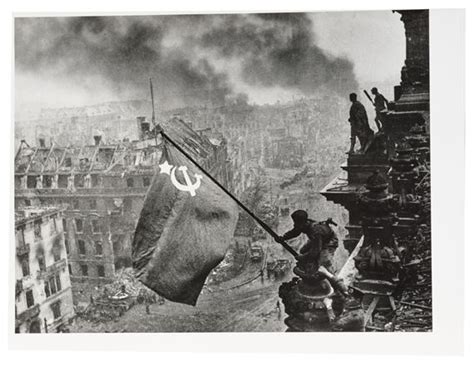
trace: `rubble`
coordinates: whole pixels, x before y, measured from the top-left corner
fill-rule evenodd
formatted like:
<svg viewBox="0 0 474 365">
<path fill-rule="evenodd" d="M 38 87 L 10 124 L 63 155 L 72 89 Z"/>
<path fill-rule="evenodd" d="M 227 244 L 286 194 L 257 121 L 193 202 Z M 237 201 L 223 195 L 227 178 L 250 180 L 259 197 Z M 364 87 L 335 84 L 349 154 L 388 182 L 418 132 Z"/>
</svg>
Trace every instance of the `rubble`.
<svg viewBox="0 0 474 365">
<path fill-rule="evenodd" d="M 116 275 L 115 280 L 111 283 L 103 286 L 100 294 L 96 298 L 91 295 L 89 305 L 85 308 L 76 308 L 76 314 L 86 321 L 95 322 L 106 322 L 111 320 L 115 320 L 136 304 L 164 302 L 162 298 L 142 284 L 135 278 L 132 268 L 122 268 Z"/>
</svg>

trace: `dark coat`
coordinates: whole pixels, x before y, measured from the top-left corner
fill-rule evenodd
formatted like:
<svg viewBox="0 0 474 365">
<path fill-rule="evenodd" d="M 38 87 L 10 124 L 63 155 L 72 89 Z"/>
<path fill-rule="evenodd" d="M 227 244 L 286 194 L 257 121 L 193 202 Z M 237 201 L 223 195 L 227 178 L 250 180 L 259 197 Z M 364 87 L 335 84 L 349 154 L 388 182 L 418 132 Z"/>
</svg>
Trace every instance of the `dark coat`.
<svg viewBox="0 0 474 365">
<path fill-rule="evenodd" d="M 297 237 L 302 233 L 306 234 L 308 238 L 308 242 L 301 248 L 299 253 L 305 258 L 312 259 L 318 259 L 322 250 L 335 249 L 338 244 L 338 240 L 333 230 L 325 223 L 318 223 L 309 219 L 309 223 L 302 229 L 294 228 L 283 235 L 284 240 L 291 239 Z"/>
<path fill-rule="evenodd" d="M 350 114 L 349 121 L 354 133 L 359 136 L 365 136 L 369 135 L 372 131 L 370 128 L 366 111 L 365 107 L 358 101 L 354 101 L 350 109 Z"/>
</svg>

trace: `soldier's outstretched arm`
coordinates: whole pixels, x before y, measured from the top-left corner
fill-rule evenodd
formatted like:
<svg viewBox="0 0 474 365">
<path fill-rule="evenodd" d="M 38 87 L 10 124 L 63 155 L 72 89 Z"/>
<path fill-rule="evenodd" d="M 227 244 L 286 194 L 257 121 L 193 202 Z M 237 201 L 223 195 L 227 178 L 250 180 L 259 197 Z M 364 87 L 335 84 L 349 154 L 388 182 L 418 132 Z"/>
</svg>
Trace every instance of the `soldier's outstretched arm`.
<svg viewBox="0 0 474 365">
<path fill-rule="evenodd" d="M 301 231 L 294 228 L 293 229 L 287 232 L 282 236 L 280 237 L 284 240 L 287 240 L 292 239 L 298 237 L 301 233 Z"/>
</svg>

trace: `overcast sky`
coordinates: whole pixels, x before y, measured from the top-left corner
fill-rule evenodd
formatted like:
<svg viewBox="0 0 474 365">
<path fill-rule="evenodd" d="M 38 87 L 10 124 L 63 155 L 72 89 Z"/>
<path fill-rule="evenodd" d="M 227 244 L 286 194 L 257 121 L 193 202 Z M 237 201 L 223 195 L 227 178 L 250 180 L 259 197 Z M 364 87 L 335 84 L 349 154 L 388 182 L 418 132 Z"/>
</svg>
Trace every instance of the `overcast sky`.
<svg viewBox="0 0 474 365">
<path fill-rule="evenodd" d="M 400 82 L 400 71 L 405 58 L 405 43 L 404 26 L 400 19 L 400 14 L 389 11 L 373 11 L 371 12 L 346 12 L 312 13 L 311 16 L 317 36 L 318 45 L 336 55 L 346 55 L 354 62 L 355 72 L 361 87 L 368 88 L 367 84 L 388 81 L 394 85 Z"/>
<path fill-rule="evenodd" d="M 90 40 L 95 48 L 104 42 L 104 48 L 119 43 L 123 38 L 110 43 L 110 39 L 117 34 L 117 25 L 113 23 L 113 32 L 104 33 L 104 39 L 96 38 L 96 29 L 103 25 L 93 24 L 92 31 L 88 28 L 84 31 L 65 35 L 59 44 L 70 42 L 76 33 L 83 38 L 64 53 L 58 52 L 58 47 L 48 49 L 54 42 L 49 39 L 60 37 L 65 25 L 47 28 L 43 23 L 40 28 L 29 27 L 27 22 L 17 23 L 16 35 L 22 44 L 17 51 L 15 95 L 17 116 L 29 110 L 35 111 L 42 107 L 75 106 L 131 98 L 126 89 L 111 86 L 109 77 L 97 77 L 97 70 L 106 74 L 112 67 L 123 75 L 126 71 L 117 64 L 94 69 L 108 53 L 100 54 L 98 58 L 81 65 L 82 60 L 86 61 L 91 54 L 81 54 L 81 47 Z M 347 72 L 346 61 L 353 64 L 353 72 L 360 91 L 377 85 L 391 99 L 393 86 L 399 83 L 399 77 L 405 54 L 405 41 L 403 24 L 398 13 L 387 11 L 368 12 L 345 12 L 309 13 L 308 17 L 312 22 L 313 49 L 318 55 L 318 48 L 324 51 L 322 62 L 330 73 Z M 252 103 L 271 103 L 307 93 L 312 86 L 305 83 L 305 74 L 299 75 L 302 79 L 296 88 L 291 87 L 291 80 L 280 75 L 289 67 L 280 64 L 262 71 L 271 71 L 270 75 L 260 77 L 259 71 L 252 73 L 253 65 L 247 61 L 246 77 L 242 77 L 242 66 L 239 57 L 248 61 L 248 52 L 243 54 L 241 49 L 232 49 L 232 42 L 236 43 L 230 31 L 228 43 L 224 40 L 225 52 L 235 52 L 230 59 L 222 56 L 223 50 L 208 44 L 203 47 L 194 49 L 192 53 L 181 55 L 176 60 L 188 57 L 192 64 L 197 56 L 206 58 L 217 71 L 225 74 L 233 91 L 246 93 Z M 189 42 L 189 35 L 201 28 L 201 34 L 205 34 L 208 23 L 218 30 L 217 35 L 222 34 L 219 29 L 228 25 L 208 20 L 204 22 L 197 22 L 195 26 L 183 26 L 183 34 L 190 33 L 183 37 L 182 44 L 189 48 L 195 45 Z M 180 24 L 169 26 L 160 47 L 160 57 L 153 62 L 161 62 L 167 49 L 166 41 L 180 36 Z M 166 73 L 170 70 L 175 71 L 173 58 L 168 57 L 165 64 L 152 71 Z M 247 32 L 248 28 L 257 21 L 253 18 L 243 18 L 237 24 L 241 32 Z M 55 61 L 70 57 L 74 53 L 74 63 L 60 63 L 61 67 L 55 66 Z M 284 22 L 278 21 L 274 32 L 284 33 Z M 302 71 L 313 77 L 319 78 L 320 70 L 312 75 L 306 64 Z M 260 20 L 264 29 L 273 19 Z M 136 68 L 137 58 L 130 62 L 130 69 Z M 276 61 L 259 55 L 255 60 L 262 60 Z M 43 58 L 41 68 L 33 63 Z M 212 74 L 212 83 L 222 82 Z M 330 75 L 325 87 L 329 86 L 334 75 Z M 30 54 L 24 51 L 36 48 L 36 53 Z M 66 29 L 77 31 L 78 25 Z M 304 20 L 300 26 L 306 30 Z M 111 22 L 106 22 L 106 27 L 110 26 Z"/>
</svg>

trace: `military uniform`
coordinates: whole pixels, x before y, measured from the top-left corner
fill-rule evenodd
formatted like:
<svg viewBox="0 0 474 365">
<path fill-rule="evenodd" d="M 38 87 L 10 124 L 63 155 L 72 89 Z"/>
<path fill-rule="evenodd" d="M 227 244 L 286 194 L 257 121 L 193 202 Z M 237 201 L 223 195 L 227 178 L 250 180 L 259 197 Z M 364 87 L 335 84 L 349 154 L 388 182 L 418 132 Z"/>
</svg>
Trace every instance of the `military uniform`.
<svg viewBox="0 0 474 365">
<path fill-rule="evenodd" d="M 378 129 L 380 130 L 382 129 L 381 120 L 381 112 L 386 109 L 386 105 L 388 105 L 388 101 L 386 99 L 382 94 L 378 93 L 375 96 L 374 101 L 374 105 L 376 114 L 375 121 Z"/>
<path fill-rule="evenodd" d="M 282 238 L 286 240 L 298 237 L 302 233 L 307 234 L 308 240 L 300 250 L 300 256 L 298 260 L 303 262 L 318 261 L 319 265 L 324 266 L 329 272 L 334 273 L 332 262 L 333 256 L 338 244 L 338 240 L 334 231 L 325 223 L 319 223 L 312 220 L 308 219 L 308 223 L 302 228 L 294 228 L 283 235 Z"/>
<path fill-rule="evenodd" d="M 351 125 L 351 138 L 352 144 L 355 143 L 356 136 L 359 140 L 362 152 L 366 152 L 365 151 L 369 142 L 373 136 L 373 132 L 369 125 L 368 120 L 367 114 L 364 106 L 357 100 L 352 103 L 349 114 L 350 114 L 349 121 Z M 353 147 L 351 144 L 351 151 Z"/>
</svg>

